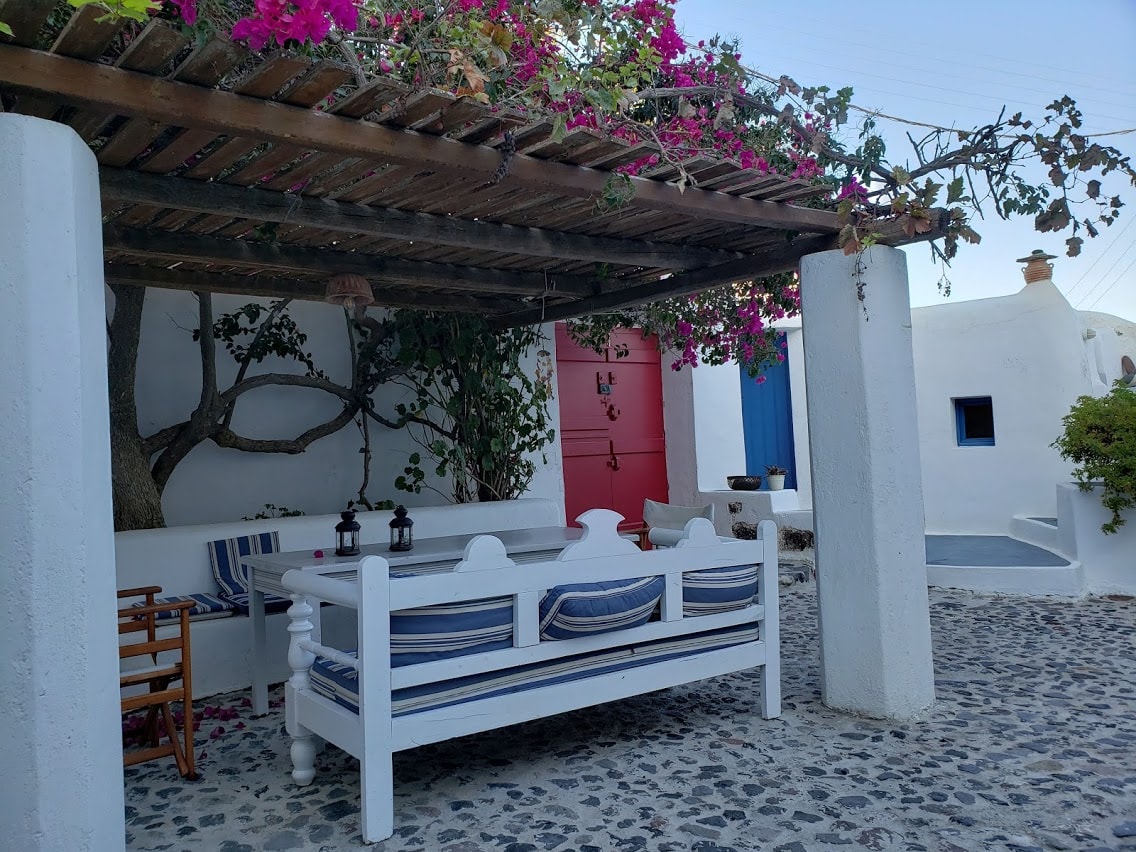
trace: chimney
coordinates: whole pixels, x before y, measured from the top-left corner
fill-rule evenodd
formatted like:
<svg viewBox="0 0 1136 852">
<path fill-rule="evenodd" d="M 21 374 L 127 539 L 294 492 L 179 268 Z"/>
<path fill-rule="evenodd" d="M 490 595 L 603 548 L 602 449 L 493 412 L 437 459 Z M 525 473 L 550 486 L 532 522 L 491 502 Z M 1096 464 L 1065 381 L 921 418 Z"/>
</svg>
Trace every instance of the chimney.
<svg viewBox="0 0 1136 852">
<path fill-rule="evenodd" d="M 1055 259 L 1056 256 L 1047 254 L 1042 249 L 1036 249 L 1029 256 L 1017 259 L 1017 263 L 1024 263 L 1023 275 L 1027 284 L 1041 281 L 1052 280 L 1053 265 L 1047 261 Z"/>
</svg>

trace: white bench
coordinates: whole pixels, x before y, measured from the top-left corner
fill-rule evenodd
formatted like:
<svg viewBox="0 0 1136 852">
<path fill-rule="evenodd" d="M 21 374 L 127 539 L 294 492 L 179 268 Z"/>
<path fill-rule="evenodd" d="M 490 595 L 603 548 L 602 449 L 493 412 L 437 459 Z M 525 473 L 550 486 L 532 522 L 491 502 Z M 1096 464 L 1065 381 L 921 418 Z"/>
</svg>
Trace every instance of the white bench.
<svg viewBox="0 0 1136 852">
<path fill-rule="evenodd" d="M 212 541 L 278 530 L 280 550 L 334 549 L 334 528 L 341 518 L 336 515 L 290 517 L 120 532 L 115 534 L 117 588 L 161 585 L 164 597 L 218 591 L 211 569 L 206 546 Z M 191 621 L 195 699 L 250 687 L 252 666 L 251 619 L 241 616 Z M 526 498 L 510 501 L 411 508 L 415 539 L 498 530 L 564 525 L 563 508 L 554 501 L 541 498 Z M 283 612 L 267 616 L 269 683 L 279 682 L 288 678 L 286 616 Z M 379 511 L 359 514 L 363 544 L 389 541 L 390 511 Z M 344 619 L 341 613 L 329 615 L 325 627 L 331 636 L 354 635 L 354 618 Z"/>
<path fill-rule="evenodd" d="M 390 837 L 394 831 L 392 757 L 394 752 L 740 670 L 762 666 L 760 708 L 765 719 L 780 715 L 780 686 L 776 527 L 768 521 L 761 524 L 757 541 L 719 539 L 708 519 L 692 519 L 674 548 L 644 552 L 617 534 L 618 513 L 595 509 L 579 517 L 586 533 L 554 561 L 515 565 L 505 555 L 504 546 L 492 536 L 479 536 L 468 545 L 464 560 L 448 571 L 388 578 L 388 565 L 380 556 L 362 559 L 357 580 L 338 579 L 292 570 L 281 581 L 291 594 L 289 663 L 293 672 L 285 688 L 287 729 L 292 738 L 293 779 L 302 786 L 312 783 L 319 737 L 336 745 L 361 760 L 361 835 L 370 843 Z M 392 616 L 428 613 L 466 602 L 503 599 L 511 606 L 510 641 L 495 650 L 466 652 L 430 661 L 392 666 L 392 654 L 406 651 L 405 635 L 392 642 Z M 660 602 L 651 601 L 641 624 L 590 634 L 579 611 L 564 619 L 570 597 L 585 608 L 604 606 L 584 601 L 594 594 L 563 587 L 567 583 L 636 587 L 637 578 L 648 578 Z M 311 615 L 320 601 L 358 610 L 357 635 L 350 645 L 336 647 L 313 641 Z M 716 584 L 747 571 L 754 581 L 730 606 L 700 603 L 698 587 L 713 598 Z M 580 632 L 573 638 L 548 638 L 563 629 Z"/>
</svg>

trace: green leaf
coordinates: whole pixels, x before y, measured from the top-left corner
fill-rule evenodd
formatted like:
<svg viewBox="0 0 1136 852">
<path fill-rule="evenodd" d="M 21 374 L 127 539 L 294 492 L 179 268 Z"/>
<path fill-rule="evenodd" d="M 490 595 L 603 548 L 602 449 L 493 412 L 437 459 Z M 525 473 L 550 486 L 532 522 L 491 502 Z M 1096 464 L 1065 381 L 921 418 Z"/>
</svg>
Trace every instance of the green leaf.
<svg viewBox="0 0 1136 852">
<path fill-rule="evenodd" d="M 947 195 L 946 204 L 952 204 L 964 200 L 965 185 L 963 177 L 959 176 L 950 182 L 947 187 Z"/>
<path fill-rule="evenodd" d="M 562 143 L 566 136 L 566 116 L 563 114 L 558 114 L 555 119 L 553 128 L 551 132 L 550 139 L 553 143 Z"/>
<path fill-rule="evenodd" d="M 9 25 L 2 21 L 0 21 L 0 34 L 2 34 L 11 37 L 15 36 L 13 32 Z"/>
</svg>

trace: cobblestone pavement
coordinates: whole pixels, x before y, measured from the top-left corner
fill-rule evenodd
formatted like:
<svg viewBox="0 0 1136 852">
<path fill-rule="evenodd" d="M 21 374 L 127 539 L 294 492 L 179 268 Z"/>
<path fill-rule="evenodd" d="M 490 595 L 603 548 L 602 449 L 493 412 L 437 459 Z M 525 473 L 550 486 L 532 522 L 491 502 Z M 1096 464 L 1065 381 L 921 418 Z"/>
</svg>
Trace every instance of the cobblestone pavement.
<svg viewBox="0 0 1136 852">
<path fill-rule="evenodd" d="M 757 677 L 741 673 L 395 755 L 396 835 L 374 849 L 434 852 L 637 852 L 725 852 L 745 850 L 796 852 L 844 847 L 883 850 L 1136 850 L 1136 602 L 1004 598 L 931 590 L 938 702 L 919 719 L 901 724 L 862 719 L 831 711 L 820 703 L 814 586 L 806 583 L 783 590 L 784 713 L 780 719 L 764 721 L 756 710 Z M 365 848 L 358 833 L 357 762 L 330 746 L 319 758 L 316 782 L 304 789 L 291 783 L 281 710 L 253 720 L 240 692 L 212 702 L 200 733 L 201 781 L 182 782 L 167 759 L 126 770 L 127 838 L 131 850 L 335 850 Z"/>
</svg>

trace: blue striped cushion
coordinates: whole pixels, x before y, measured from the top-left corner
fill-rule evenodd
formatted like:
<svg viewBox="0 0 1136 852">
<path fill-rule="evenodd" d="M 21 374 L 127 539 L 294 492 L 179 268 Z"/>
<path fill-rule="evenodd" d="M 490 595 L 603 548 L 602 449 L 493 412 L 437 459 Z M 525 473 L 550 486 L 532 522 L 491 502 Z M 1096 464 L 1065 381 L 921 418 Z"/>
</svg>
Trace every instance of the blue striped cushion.
<svg viewBox="0 0 1136 852">
<path fill-rule="evenodd" d="M 392 612 L 390 616 L 392 667 L 403 666 L 511 647 L 513 634 L 513 612 L 512 597 L 495 598 L 436 605 Z"/>
<path fill-rule="evenodd" d="M 236 608 L 234 604 L 217 595 L 201 593 L 188 595 L 159 597 L 155 598 L 155 604 L 174 604 L 192 600 L 195 605 L 188 610 L 190 616 L 217 615 L 232 613 Z M 155 614 L 155 620 L 166 620 L 180 618 L 180 610 L 166 610 Z M 144 601 L 132 603 L 132 607 L 141 607 L 146 605 Z M 145 616 L 134 616 L 139 619 Z"/>
<path fill-rule="evenodd" d="M 494 696 L 518 693 L 532 689 L 684 657 L 757 640 L 759 627 L 756 623 L 738 626 L 572 656 L 397 690 L 392 693 L 392 715 L 396 717 Z M 318 656 L 311 670 L 312 690 L 354 712 L 358 713 L 358 673 L 353 669 Z"/>
<path fill-rule="evenodd" d="M 540 638 L 550 640 L 568 639 L 582 636 L 595 635 L 645 624 L 649 620 L 663 593 L 665 582 L 663 576 L 594 583 L 574 584 L 555 587 L 546 594 L 540 603 L 539 612 Z"/>
<path fill-rule="evenodd" d="M 222 595 L 230 598 L 237 595 L 248 595 L 249 587 L 247 570 L 240 562 L 238 557 L 252 555 L 279 552 L 278 532 L 273 531 L 259 534 L 214 541 L 207 545 L 212 571 L 220 587 Z"/>
<path fill-rule="evenodd" d="M 743 608 L 751 603 L 757 592 L 757 576 L 758 570 L 756 565 L 738 565 L 683 573 L 683 587 L 684 615 L 691 616 L 714 614 Z"/>
<path fill-rule="evenodd" d="M 291 604 L 291 599 L 268 593 L 265 593 L 265 613 L 279 612 L 288 609 Z M 241 613 L 245 615 L 249 615 L 249 602 L 250 594 L 247 592 L 234 595 L 223 595 L 222 597 Z"/>
</svg>

